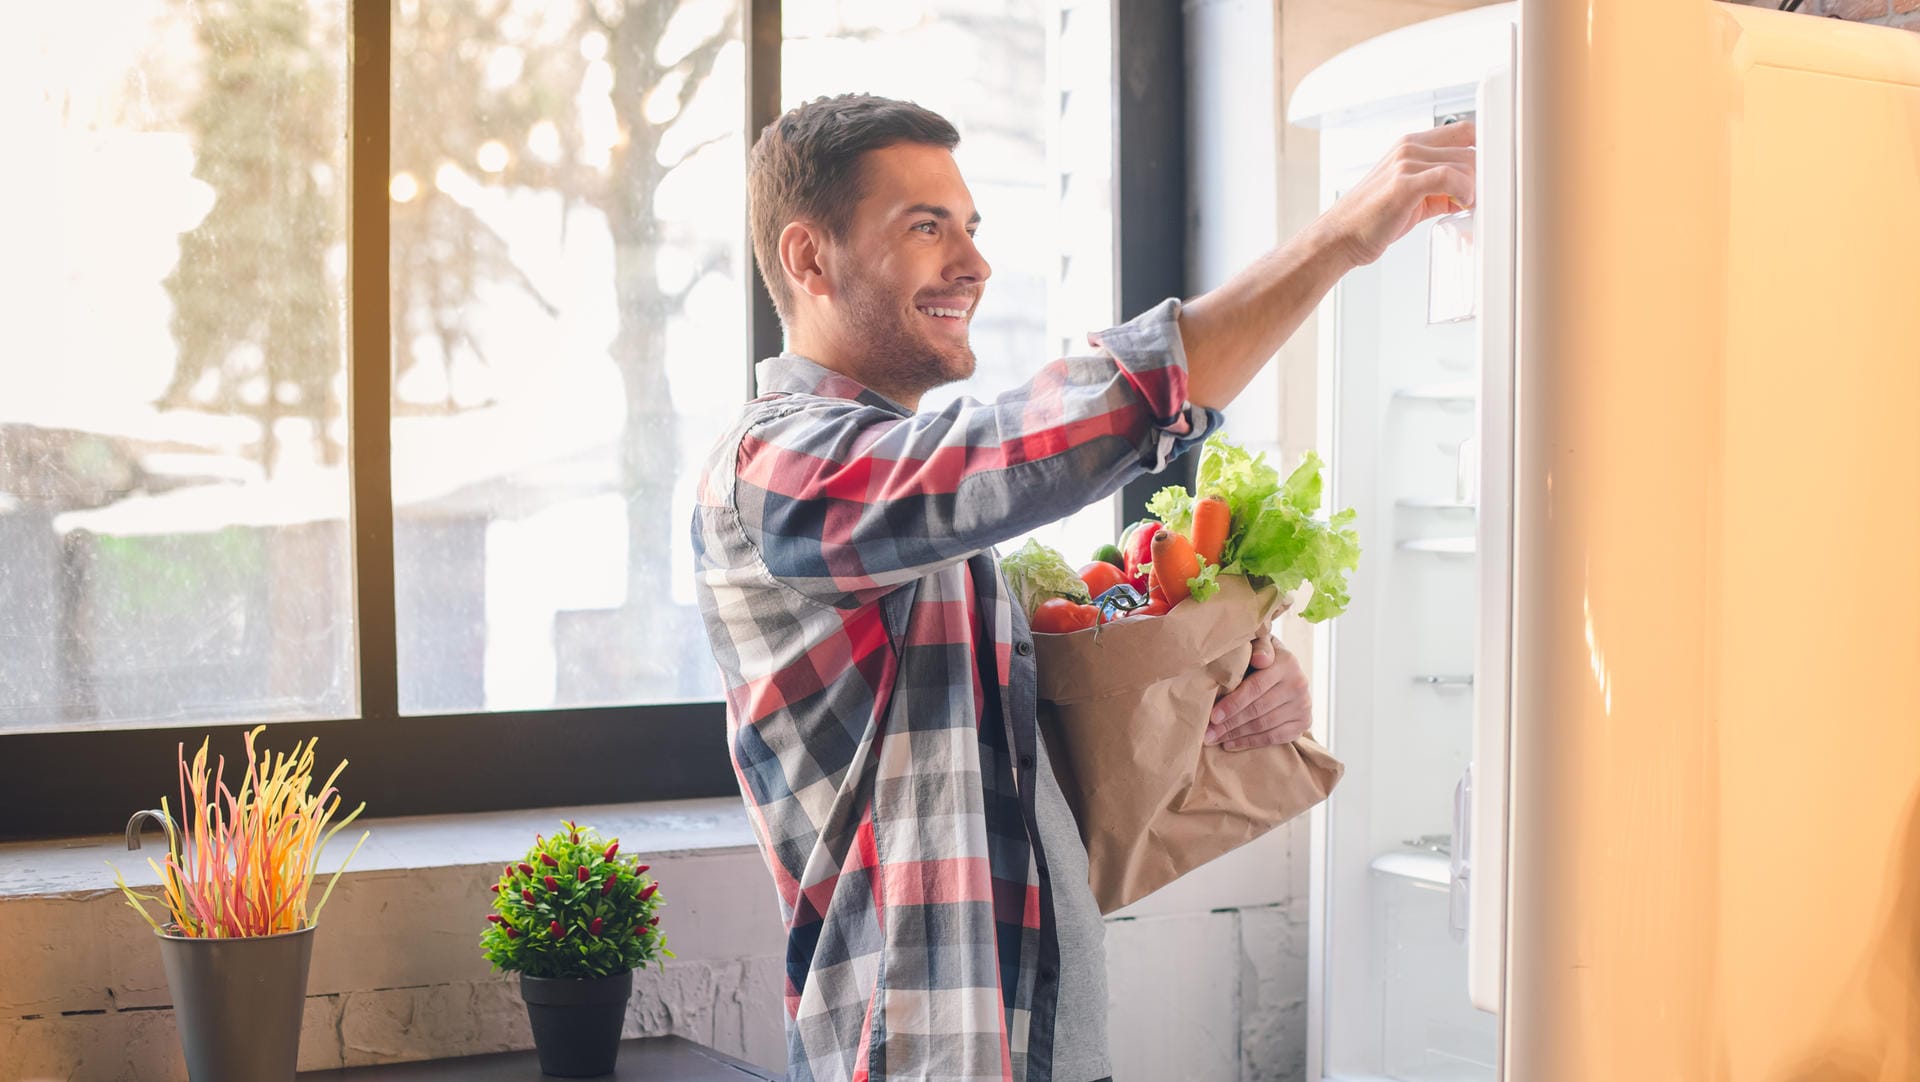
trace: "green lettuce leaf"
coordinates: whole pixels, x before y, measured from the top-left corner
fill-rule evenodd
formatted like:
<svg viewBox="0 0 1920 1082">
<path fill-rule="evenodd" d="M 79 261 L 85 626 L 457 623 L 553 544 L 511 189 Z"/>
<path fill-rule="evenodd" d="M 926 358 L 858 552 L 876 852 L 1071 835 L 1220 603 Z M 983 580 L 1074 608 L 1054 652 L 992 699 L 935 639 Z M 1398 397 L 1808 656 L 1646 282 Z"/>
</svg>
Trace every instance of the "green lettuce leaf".
<svg viewBox="0 0 1920 1082">
<path fill-rule="evenodd" d="M 1175 485 L 1162 488 L 1149 499 L 1146 505 L 1147 512 L 1160 520 L 1165 527 L 1183 535 L 1190 530 L 1194 497 L 1182 486 Z"/>
<path fill-rule="evenodd" d="M 1201 574 L 1187 580 L 1191 598 L 1197 602 L 1205 602 L 1218 591 L 1218 576 L 1221 570 L 1220 565 L 1203 563 Z"/>
<path fill-rule="evenodd" d="M 1324 497 L 1323 459 L 1311 450 L 1285 479 L 1261 454 L 1253 454 L 1216 433 L 1203 445 L 1193 493 L 1179 486 L 1168 486 L 1153 496 L 1146 508 L 1169 529 L 1184 535 L 1190 533 L 1195 496 L 1218 496 L 1228 503 L 1232 521 L 1219 566 L 1209 566 L 1188 583 L 1195 599 L 1204 600 L 1217 591 L 1218 574 L 1239 574 L 1270 581 L 1289 594 L 1310 583 L 1313 593 L 1300 615 L 1315 623 L 1343 613 L 1349 604 L 1348 577 L 1358 566 L 1360 547 L 1353 509 L 1345 509 L 1325 519 L 1317 517 Z"/>
<path fill-rule="evenodd" d="M 1023 611 L 1030 615 L 1047 599 L 1057 596 L 1087 604 L 1091 599 L 1085 585 L 1073 567 L 1057 551 L 1030 538 L 1024 546 L 1000 560 L 1001 570 Z"/>
</svg>

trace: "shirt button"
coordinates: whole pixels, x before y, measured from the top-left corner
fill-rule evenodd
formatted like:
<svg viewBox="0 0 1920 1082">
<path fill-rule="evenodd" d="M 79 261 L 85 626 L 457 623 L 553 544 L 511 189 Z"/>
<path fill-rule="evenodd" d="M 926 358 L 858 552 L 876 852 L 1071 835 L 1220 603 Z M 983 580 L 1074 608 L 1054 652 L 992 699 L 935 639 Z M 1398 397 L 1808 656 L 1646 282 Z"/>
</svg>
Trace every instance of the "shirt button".
<svg viewBox="0 0 1920 1082">
<path fill-rule="evenodd" d="M 1035 760 L 1034 756 L 1028 755 L 1021 755 L 1019 758 L 1019 765 L 1024 770 L 1033 770 L 1035 767 Z"/>
<path fill-rule="evenodd" d="M 1015 643 L 1015 649 L 1018 654 L 1022 656 L 1027 656 L 1031 654 L 1033 649 L 1031 641 L 1026 640 L 1021 640 Z"/>
</svg>

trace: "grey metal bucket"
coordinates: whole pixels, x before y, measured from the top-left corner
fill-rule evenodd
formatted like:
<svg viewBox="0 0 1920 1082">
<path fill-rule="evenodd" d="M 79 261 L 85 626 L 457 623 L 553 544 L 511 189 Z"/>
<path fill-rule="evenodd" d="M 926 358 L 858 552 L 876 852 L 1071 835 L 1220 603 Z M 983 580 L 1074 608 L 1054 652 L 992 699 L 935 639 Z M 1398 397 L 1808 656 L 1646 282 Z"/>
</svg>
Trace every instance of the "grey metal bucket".
<svg viewBox="0 0 1920 1082">
<path fill-rule="evenodd" d="M 291 1082 L 295 1078 L 314 928 L 268 936 L 231 938 L 192 938 L 162 933 L 159 937 L 163 962 L 173 998 L 175 1019 L 191 1082 Z"/>
</svg>

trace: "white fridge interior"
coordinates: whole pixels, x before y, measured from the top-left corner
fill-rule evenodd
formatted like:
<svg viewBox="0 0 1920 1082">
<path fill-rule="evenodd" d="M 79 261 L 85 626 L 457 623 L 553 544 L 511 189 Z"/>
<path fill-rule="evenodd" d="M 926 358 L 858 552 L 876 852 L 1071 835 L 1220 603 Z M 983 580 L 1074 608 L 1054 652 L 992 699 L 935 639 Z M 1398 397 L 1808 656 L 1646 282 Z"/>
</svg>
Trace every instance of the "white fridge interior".
<svg viewBox="0 0 1920 1082">
<path fill-rule="evenodd" d="M 1511 476 L 1513 182 L 1512 4 L 1441 18 L 1375 39 L 1335 58 L 1301 82 L 1289 120 L 1320 129 L 1321 204 L 1331 204 L 1409 132 L 1472 118 L 1479 129 L 1480 189 L 1474 209 L 1423 223 L 1375 263 L 1345 276 L 1320 312 L 1320 445 L 1330 465 L 1332 505 L 1358 508 L 1365 551 L 1348 613 L 1325 628 L 1315 647 L 1325 735 L 1348 774 L 1315 821 L 1309 1038 L 1310 1079 L 1488 1082 L 1498 1077 L 1504 758 Z M 1485 765 L 1465 784 L 1477 748 Z"/>
</svg>

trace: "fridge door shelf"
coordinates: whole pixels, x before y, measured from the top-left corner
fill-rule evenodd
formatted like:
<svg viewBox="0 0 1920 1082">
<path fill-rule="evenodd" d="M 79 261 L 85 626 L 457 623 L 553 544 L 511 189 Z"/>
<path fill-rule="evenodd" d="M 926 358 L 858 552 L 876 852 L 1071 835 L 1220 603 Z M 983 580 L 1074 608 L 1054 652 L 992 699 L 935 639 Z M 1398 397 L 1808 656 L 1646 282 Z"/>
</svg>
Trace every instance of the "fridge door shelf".
<svg viewBox="0 0 1920 1082">
<path fill-rule="evenodd" d="M 1375 873 L 1402 877 L 1431 885 L 1441 889 L 1447 888 L 1450 880 L 1450 863 L 1448 855 L 1436 852 L 1399 850 L 1380 854 L 1369 865 Z"/>
<path fill-rule="evenodd" d="M 1453 674 L 1449 675 L 1433 674 L 1421 674 L 1412 677 L 1412 682 L 1417 685 L 1441 690 L 1450 689 L 1467 689 L 1473 686 L 1473 676 L 1469 674 Z"/>
<path fill-rule="evenodd" d="M 1471 556 L 1476 552 L 1475 539 L 1471 537 L 1450 537 L 1448 538 L 1437 538 L 1415 539 L 1398 542 L 1396 547 L 1404 551 L 1449 556 Z"/>
<path fill-rule="evenodd" d="M 1477 398 L 1476 390 L 1468 383 L 1447 383 L 1397 388 L 1392 393 L 1392 399 L 1397 402 L 1430 405 L 1461 412 L 1468 412 L 1474 408 Z"/>
<path fill-rule="evenodd" d="M 1471 501 L 1443 500 L 1413 498 L 1396 499 L 1396 506 L 1404 509 L 1415 510 L 1427 510 L 1443 512 L 1470 513 L 1476 510 L 1477 504 Z"/>
</svg>

